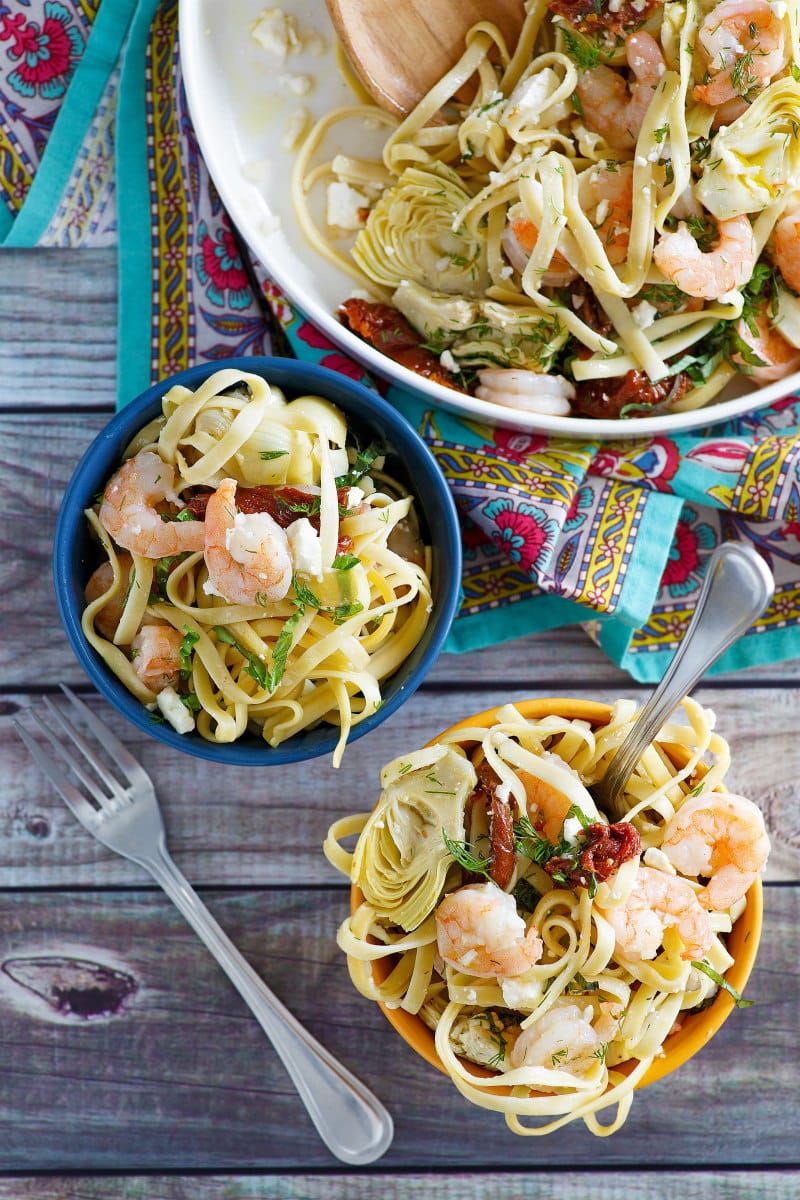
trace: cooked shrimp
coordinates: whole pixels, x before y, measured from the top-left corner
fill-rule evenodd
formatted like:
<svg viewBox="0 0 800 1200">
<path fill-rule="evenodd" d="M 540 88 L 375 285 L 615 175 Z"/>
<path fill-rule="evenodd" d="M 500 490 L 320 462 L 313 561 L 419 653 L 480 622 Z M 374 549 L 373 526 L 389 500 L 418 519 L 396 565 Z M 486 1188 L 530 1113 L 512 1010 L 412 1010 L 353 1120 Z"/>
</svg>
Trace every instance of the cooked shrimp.
<svg viewBox="0 0 800 1200">
<path fill-rule="evenodd" d="M 113 640 L 124 608 L 133 562 L 128 554 L 119 554 L 119 563 L 122 579 L 117 592 L 94 617 L 94 626 L 101 635 L 109 640 Z M 110 590 L 113 580 L 113 569 L 111 563 L 106 560 L 93 572 L 84 588 L 84 594 L 88 605 Z"/>
<path fill-rule="evenodd" d="M 690 884 L 685 880 L 652 868 L 641 866 L 631 891 L 624 904 L 604 910 L 604 915 L 614 930 L 617 949 L 625 958 L 646 960 L 654 958 L 662 944 L 665 930 L 675 927 L 684 947 L 681 957 L 692 960 L 701 959 L 711 944 L 713 935 L 708 914 L 702 906 Z"/>
<path fill-rule="evenodd" d="M 537 242 L 538 232 L 536 225 L 523 214 L 521 204 L 509 210 L 509 221 L 501 239 L 501 245 L 509 261 L 521 275 L 524 271 Z M 552 256 L 549 267 L 540 277 L 541 284 L 554 287 L 565 286 L 578 277 L 577 273 L 562 254 L 557 251 Z"/>
<path fill-rule="evenodd" d="M 751 316 L 749 320 L 739 319 L 736 323 L 736 332 L 741 341 L 758 356 L 763 365 L 749 364 L 739 352 L 731 356 L 734 363 L 743 367 L 750 378 L 763 383 L 776 381 L 796 371 L 800 365 L 800 350 L 790 344 L 774 326 L 766 312 L 762 311 Z M 755 333 L 752 327 L 753 323 L 756 328 Z"/>
<path fill-rule="evenodd" d="M 718 222 L 718 243 L 715 249 L 705 253 L 700 250 L 696 241 L 684 222 L 680 222 L 676 231 L 663 234 L 654 249 L 653 258 L 656 265 L 668 279 L 688 295 L 708 300 L 719 300 L 735 289 L 744 286 L 751 278 L 757 257 L 752 227 L 746 214 Z"/>
<path fill-rule="evenodd" d="M 724 0 L 708 13 L 698 33 L 698 39 L 707 57 L 708 81 L 695 87 L 693 96 L 711 106 L 721 105 L 736 98 L 749 99 L 786 67 L 789 60 L 789 39 L 786 18 L 777 15 L 776 8 L 766 0 Z"/>
<path fill-rule="evenodd" d="M 207 503 L 205 519 L 205 557 L 211 589 L 230 603 L 249 604 L 278 601 L 287 595 L 291 583 L 293 564 L 287 534 L 266 511 L 247 514 L 235 511 L 236 482 L 232 479 L 223 479 Z"/>
<path fill-rule="evenodd" d="M 616 1034 L 622 1013 L 621 1005 L 603 1001 L 596 1012 L 591 1004 L 561 1000 L 521 1032 L 510 1051 L 509 1057 L 513 1067 L 541 1066 L 573 1073 L 583 1073 L 603 1055 L 603 1048 Z"/>
<path fill-rule="evenodd" d="M 775 254 L 780 273 L 786 285 L 794 291 L 800 293 L 800 209 L 795 208 L 780 218 L 775 227 Z"/>
<path fill-rule="evenodd" d="M 734 794 L 709 791 L 687 799 L 666 827 L 661 848 L 675 868 L 686 876 L 708 878 L 709 882 L 698 899 L 710 909 L 718 911 L 726 910 L 744 895 L 763 869 L 769 853 L 770 845 L 761 811 L 752 801 Z"/>
<path fill-rule="evenodd" d="M 620 162 L 614 170 L 595 166 L 581 175 L 580 197 L 583 209 L 592 221 L 610 263 L 614 265 L 624 262 L 628 251 L 631 221 L 633 193 L 633 165 L 629 162 Z"/>
<path fill-rule="evenodd" d="M 608 144 L 618 149 L 631 150 L 636 142 L 655 90 L 666 69 L 661 49 L 655 39 L 648 32 L 640 31 L 628 36 L 625 43 L 626 59 L 635 79 L 629 94 L 627 81 L 617 71 L 604 65 L 596 66 L 582 74 L 576 87 L 587 124 L 596 132 L 602 135 Z"/>
<path fill-rule="evenodd" d="M 523 918 L 518 914 L 514 898 L 490 881 L 483 884 L 467 885 L 447 895 L 435 911 L 438 950 L 443 960 L 457 969 L 480 978 L 512 978 L 522 975 L 539 961 L 543 947 L 535 927 L 526 928 Z"/>
<path fill-rule="evenodd" d="M 132 662 L 133 670 L 142 682 L 154 692 L 160 692 L 170 685 L 174 686 L 179 678 L 181 663 L 180 653 L 182 642 L 182 634 L 170 624 L 149 624 L 142 626 L 135 636 L 132 643 L 133 657 Z"/>
<path fill-rule="evenodd" d="M 477 373 L 481 384 L 475 389 L 475 396 L 479 399 L 525 411 L 561 416 L 569 415 L 571 408 L 569 401 L 575 397 L 575 386 L 563 376 L 515 368 L 484 368 Z"/>
<path fill-rule="evenodd" d="M 155 505 L 164 500 L 178 501 L 174 489 L 174 469 L 153 451 L 143 451 L 124 462 L 106 486 L 99 512 L 99 521 L 117 544 L 127 550 L 148 558 L 158 558 L 202 550 L 204 543 L 203 523 L 195 520 L 179 521 L 164 520 Z"/>
</svg>

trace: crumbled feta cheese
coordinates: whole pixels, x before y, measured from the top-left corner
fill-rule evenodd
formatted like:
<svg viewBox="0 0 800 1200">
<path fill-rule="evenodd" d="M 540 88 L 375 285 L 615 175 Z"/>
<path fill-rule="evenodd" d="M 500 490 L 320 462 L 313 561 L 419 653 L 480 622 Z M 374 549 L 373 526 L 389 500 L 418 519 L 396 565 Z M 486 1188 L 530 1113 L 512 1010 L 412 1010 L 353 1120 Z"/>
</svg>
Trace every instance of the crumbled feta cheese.
<svg viewBox="0 0 800 1200">
<path fill-rule="evenodd" d="M 596 222 L 599 226 L 603 223 L 608 215 L 609 207 L 609 201 L 606 197 L 600 200 L 597 206 L 595 217 Z"/>
<path fill-rule="evenodd" d="M 260 230 L 264 236 L 269 236 L 279 231 L 281 227 L 281 221 L 279 215 L 272 213 L 268 213 L 259 223 Z"/>
<path fill-rule="evenodd" d="M 260 159 L 252 160 L 243 164 L 241 169 L 243 177 L 249 182 L 254 183 L 261 190 L 266 190 L 272 180 L 272 165 L 269 159 Z"/>
<path fill-rule="evenodd" d="M 290 54 L 300 50 L 300 40 L 295 17 L 276 7 L 263 10 L 250 27 L 251 37 L 266 51 L 276 56 L 283 62 Z"/>
<path fill-rule="evenodd" d="M 637 155 L 635 158 L 635 165 L 638 166 L 643 167 L 647 165 L 647 159 L 641 155 Z"/>
<path fill-rule="evenodd" d="M 638 328 L 645 329 L 654 323 L 658 310 L 646 300 L 642 300 L 631 313 L 633 319 Z"/>
<path fill-rule="evenodd" d="M 642 860 L 646 866 L 673 875 L 677 874 L 676 869 L 663 851 L 656 847 L 649 847 L 642 856 Z"/>
<path fill-rule="evenodd" d="M 324 55 L 328 48 L 328 44 L 325 38 L 318 32 L 314 31 L 303 35 L 303 48 L 314 57 L 320 57 Z"/>
<path fill-rule="evenodd" d="M 346 504 L 347 509 L 355 509 L 361 504 L 365 497 L 365 493 L 363 489 L 359 487 L 354 486 L 349 489 Z"/>
<path fill-rule="evenodd" d="M 551 68 L 547 67 L 532 76 L 521 80 L 510 96 L 500 124 L 506 125 L 511 120 L 516 121 L 538 123 L 548 100 L 558 86 L 560 81 L 556 73 Z"/>
<path fill-rule="evenodd" d="M 313 85 L 313 81 L 310 76 L 301 74 L 284 74 L 279 77 L 279 83 L 288 93 L 298 96 L 303 96 L 307 95 L 311 92 Z"/>
<path fill-rule="evenodd" d="M 262 553 L 265 545 L 286 548 L 286 533 L 267 512 L 258 512 L 247 514 L 238 511 L 234 517 L 233 525 L 226 530 L 225 537 L 226 548 L 235 561 L 252 568 L 255 555 Z"/>
<path fill-rule="evenodd" d="M 195 721 L 193 716 L 183 703 L 180 697 L 173 687 L 169 685 L 160 691 L 157 696 L 157 705 L 162 714 L 178 733 L 184 734 L 191 732 L 195 729 Z"/>
<path fill-rule="evenodd" d="M 539 1005 L 543 992 L 543 984 L 537 980 L 526 981 L 522 979 L 510 978 L 500 980 L 501 990 L 505 1004 L 510 1008 L 521 1012 L 532 1011 Z"/>
<path fill-rule="evenodd" d="M 362 229 L 364 222 L 362 211 L 369 208 L 369 201 L 367 196 L 341 181 L 329 183 L 327 190 L 327 203 L 326 218 L 328 226 L 349 231 Z"/>
<path fill-rule="evenodd" d="M 513 274 L 514 268 L 509 265 L 505 265 L 500 269 L 499 273 L 500 279 L 506 279 L 510 278 Z"/>
<path fill-rule="evenodd" d="M 460 371 L 460 368 L 452 353 L 449 349 L 445 349 L 440 356 L 440 362 L 444 369 L 452 373 L 456 373 Z"/>
<path fill-rule="evenodd" d="M 296 149 L 304 136 L 311 120 L 309 111 L 304 108 L 300 108 L 289 114 L 280 141 L 281 148 L 290 152 Z"/>
<path fill-rule="evenodd" d="M 286 533 L 295 570 L 298 573 L 318 579 L 322 579 L 323 572 L 320 536 L 307 517 L 302 517 L 287 526 Z"/>
</svg>

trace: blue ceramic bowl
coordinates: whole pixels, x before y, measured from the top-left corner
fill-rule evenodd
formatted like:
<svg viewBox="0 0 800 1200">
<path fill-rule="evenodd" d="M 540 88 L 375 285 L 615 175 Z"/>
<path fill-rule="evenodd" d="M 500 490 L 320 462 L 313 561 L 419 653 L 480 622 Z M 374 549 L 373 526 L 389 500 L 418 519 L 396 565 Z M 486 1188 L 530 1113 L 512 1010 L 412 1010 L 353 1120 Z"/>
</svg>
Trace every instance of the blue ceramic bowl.
<svg viewBox="0 0 800 1200">
<path fill-rule="evenodd" d="M 276 749 L 249 734 L 231 744 L 210 743 L 195 733 L 180 735 L 168 723 L 159 723 L 122 685 L 85 640 L 80 623 L 84 602 L 83 586 L 99 560 L 83 514 L 118 466 L 127 443 L 146 423 L 161 414 L 161 397 L 175 383 L 194 389 L 218 369 L 231 368 L 261 376 L 284 391 L 289 399 L 302 394 L 318 394 L 336 405 L 346 416 L 348 427 L 362 442 L 378 441 L 390 448 L 395 459 L 391 468 L 414 496 L 423 536 L 433 551 L 432 580 L 433 608 L 427 630 L 411 655 L 382 687 L 384 702 L 378 711 L 353 728 L 348 741 L 354 741 L 376 728 L 413 694 L 437 659 L 460 603 L 461 542 L 455 505 L 434 457 L 410 424 L 374 391 L 328 369 L 285 358 L 252 357 L 218 361 L 193 367 L 145 391 L 116 415 L 90 445 L 78 465 L 64 495 L 55 531 L 53 566 L 56 597 L 62 621 L 75 654 L 95 687 L 125 718 L 152 737 L 179 750 L 214 761 L 245 765 L 284 764 L 333 753 L 339 734 L 338 726 L 322 725 L 295 735 Z"/>
</svg>

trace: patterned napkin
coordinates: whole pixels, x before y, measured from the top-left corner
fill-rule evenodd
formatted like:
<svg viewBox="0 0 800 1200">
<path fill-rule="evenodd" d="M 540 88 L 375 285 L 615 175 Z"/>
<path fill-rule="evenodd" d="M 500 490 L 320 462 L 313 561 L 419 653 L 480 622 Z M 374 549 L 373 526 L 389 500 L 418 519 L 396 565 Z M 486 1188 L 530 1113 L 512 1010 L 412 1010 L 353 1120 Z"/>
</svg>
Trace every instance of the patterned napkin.
<svg viewBox="0 0 800 1200">
<path fill-rule="evenodd" d="M 692 433 L 615 443 L 565 441 L 484 426 L 429 407 L 426 402 L 392 385 L 386 394 L 424 436 L 448 479 L 463 518 L 464 602 L 446 649 L 466 650 L 558 626 L 580 622 L 613 660 L 640 681 L 660 680 L 693 610 L 708 554 L 721 539 L 750 540 L 776 573 L 777 590 L 771 607 L 716 667 L 719 671 L 782 660 L 800 653 L 800 400 L 793 396 L 766 410 Z M 360 378 L 363 373 L 303 319 L 249 255 L 232 228 L 202 161 L 181 85 L 175 0 L 0 0 L 0 245 L 120 246 L 119 397 L 121 405 L 152 383 L 201 360 L 278 351 L 284 334 L 292 353 Z"/>
</svg>

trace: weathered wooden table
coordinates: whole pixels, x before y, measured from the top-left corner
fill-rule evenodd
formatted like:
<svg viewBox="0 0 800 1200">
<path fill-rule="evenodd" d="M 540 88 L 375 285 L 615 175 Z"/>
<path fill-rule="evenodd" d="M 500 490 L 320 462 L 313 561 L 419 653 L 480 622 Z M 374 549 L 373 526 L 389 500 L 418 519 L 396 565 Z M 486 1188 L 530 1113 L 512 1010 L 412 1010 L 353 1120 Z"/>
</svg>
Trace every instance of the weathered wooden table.
<svg viewBox="0 0 800 1200">
<path fill-rule="evenodd" d="M 110 415 L 115 393 L 115 255 L 99 251 L 0 251 L 0 662 L 0 1198 L 112 1196 L 219 1200 L 223 1197 L 417 1197 L 480 1200 L 489 1197 L 640 1200 L 681 1194 L 743 1200 L 800 1196 L 799 1022 L 800 960 L 800 661 L 713 680 L 696 694 L 713 709 L 735 752 L 731 783 L 763 805 L 773 839 L 761 953 L 747 992 L 755 1007 L 734 1013 L 716 1039 L 676 1075 L 639 1093 L 622 1133 L 597 1140 L 576 1123 L 547 1138 L 516 1139 L 498 1116 L 473 1107 L 397 1038 L 377 1008 L 355 994 L 333 936 L 348 907 L 347 888 L 326 862 L 320 848 L 331 819 L 372 805 L 381 764 L 469 712 L 506 700 L 559 693 L 606 699 L 639 691 L 577 629 L 530 637 L 479 654 L 442 657 L 420 693 L 377 732 L 350 746 L 338 773 L 325 761 L 270 771 L 217 767 L 165 749 L 126 726 L 122 734 L 159 786 L 174 856 L 244 954 L 315 1035 L 372 1087 L 395 1115 L 396 1141 L 374 1167 L 352 1172 L 335 1161 L 319 1141 L 276 1056 L 234 990 L 164 895 L 136 867 L 105 851 L 82 830 L 29 760 L 8 718 L 64 682 L 92 695 L 57 620 L 50 570 L 51 540 L 61 493 L 81 453 Z M 63 957 L 105 964 L 131 977 L 138 990 L 116 1016 L 91 1020 L 59 1015 L 31 988 L 44 981 L 11 960 Z"/>
</svg>

